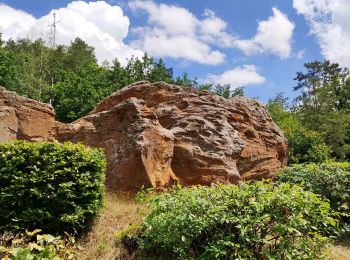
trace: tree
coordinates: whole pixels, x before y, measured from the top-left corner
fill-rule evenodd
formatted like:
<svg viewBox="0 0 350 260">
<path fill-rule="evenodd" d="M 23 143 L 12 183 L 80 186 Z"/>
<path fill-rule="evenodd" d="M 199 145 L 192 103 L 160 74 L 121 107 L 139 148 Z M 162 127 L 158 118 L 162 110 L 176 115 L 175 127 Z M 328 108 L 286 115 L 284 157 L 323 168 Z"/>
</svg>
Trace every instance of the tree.
<svg viewBox="0 0 350 260">
<path fill-rule="evenodd" d="M 218 84 L 213 87 L 213 92 L 225 98 L 230 98 L 231 96 L 231 86 L 228 84 L 220 85 L 222 84 Z"/>
<path fill-rule="evenodd" d="M 270 99 L 267 105 L 267 108 L 274 122 L 283 130 L 284 134 L 288 141 L 289 147 L 289 155 L 288 162 L 293 164 L 294 163 L 317 162 L 315 163 L 323 162 L 330 158 L 330 148 L 324 141 L 324 136 L 320 133 L 311 130 L 304 126 L 297 113 L 292 111 L 287 110 L 287 104 L 288 100 L 283 93 L 278 93 L 274 99 Z"/>
<path fill-rule="evenodd" d="M 10 90 L 16 91 L 17 90 L 18 82 L 18 70 L 14 61 L 15 61 L 15 56 L 13 52 L 4 49 L 0 47 L 0 85 L 5 87 Z"/>
<path fill-rule="evenodd" d="M 221 96 L 225 98 L 229 98 L 237 96 L 244 96 L 244 87 L 239 87 L 232 90 L 232 88 L 230 84 L 217 84 L 215 85 L 211 83 L 207 83 L 199 86 L 198 89 L 208 91 L 216 94 Z"/>
<path fill-rule="evenodd" d="M 190 87 L 191 86 L 197 87 L 198 85 L 198 81 L 197 83 L 196 79 L 191 79 L 188 74 L 187 72 L 183 72 L 182 76 L 178 76 L 175 80 L 174 83 L 177 85 Z"/>
<path fill-rule="evenodd" d="M 80 38 L 76 38 L 68 47 L 65 56 L 65 60 L 64 62 L 67 69 L 73 70 L 78 69 L 92 63 L 98 64 L 94 53 L 94 48 L 90 46 L 82 40 Z"/>
<path fill-rule="evenodd" d="M 169 83 L 173 83 L 173 69 L 171 68 L 167 68 L 165 64 L 162 59 L 159 59 L 158 62 L 153 64 L 153 67 L 148 74 L 147 78 L 152 82 L 163 81 Z"/>
<path fill-rule="evenodd" d="M 350 159 L 350 150 L 349 152 L 350 140 L 350 87 L 349 70 L 341 67 L 337 64 L 326 60 L 322 62 L 316 61 L 305 64 L 306 72 L 297 72 L 296 80 L 297 84 L 293 90 L 301 90 L 301 95 L 297 97 L 293 110 L 297 112 L 304 125 L 311 130 L 318 132 L 323 133 L 325 142 L 331 147 L 332 152 L 332 156 L 342 160 Z"/>
<path fill-rule="evenodd" d="M 68 72 L 62 82 L 59 82 L 55 84 L 52 90 L 53 101 L 53 105 L 55 109 L 57 119 L 62 122 L 71 122 L 89 113 L 96 105 L 100 101 L 111 93 L 112 91 L 110 87 L 112 85 L 109 79 L 109 72 L 105 68 L 101 67 L 94 63 L 89 63 L 74 72 Z"/>
<path fill-rule="evenodd" d="M 41 96 L 42 92 L 46 85 L 45 80 L 46 67 L 45 61 L 48 48 L 45 46 L 43 41 L 39 39 L 33 42 L 27 39 L 21 39 L 17 41 L 9 40 L 4 44 L 3 49 L 11 53 L 12 53 L 12 64 L 17 72 L 17 79 L 15 85 L 11 86 L 6 86 L 10 89 L 15 90 L 18 94 L 29 97 L 34 99 L 41 100 Z"/>
<path fill-rule="evenodd" d="M 2 48 L 5 42 L 5 40 L 4 42 L 2 38 L 2 34 L 0 31 L 0 48 Z"/>
<path fill-rule="evenodd" d="M 132 83 L 132 80 L 130 76 L 126 70 L 117 59 L 115 59 L 112 64 L 109 68 L 109 78 L 111 82 L 111 87 L 113 91 L 116 91 Z"/>
<path fill-rule="evenodd" d="M 239 96 L 243 96 L 245 95 L 244 92 L 244 87 L 242 86 L 243 87 L 238 87 L 232 90 L 231 95 L 231 97 Z"/>
</svg>

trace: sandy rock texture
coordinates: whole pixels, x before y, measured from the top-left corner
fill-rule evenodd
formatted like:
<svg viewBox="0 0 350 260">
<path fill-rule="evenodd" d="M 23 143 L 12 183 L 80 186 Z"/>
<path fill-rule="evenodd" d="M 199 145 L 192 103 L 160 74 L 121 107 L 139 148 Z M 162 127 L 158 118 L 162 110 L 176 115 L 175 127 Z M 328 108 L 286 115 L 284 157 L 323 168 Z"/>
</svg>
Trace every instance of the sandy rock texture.
<svg viewBox="0 0 350 260">
<path fill-rule="evenodd" d="M 19 96 L 14 92 L 8 91 L 4 88 L 0 86 L 0 143 L 11 140 L 22 139 L 30 141 L 53 140 L 56 134 L 56 126 L 54 110 L 50 105 L 27 98 Z"/>
<path fill-rule="evenodd" d="M 215 182 L 236 183 L 241 180 L 271 178 L 277 170 L 286 165 L 288 148 L 282 132 L 273 122 L 265 107 L 257 101 L 243 97 L 237 97 L 226 99 L 211 93 L 199 91 L 193 88 L 186 88 L 168 84 L 163 82 L 151 83 L 143 81 L 128 86 L 106 98 L 88 115 L 70 124 L 54 123 L 52 107 L 41 103 L 19 97 L 12 93 L 0 90 L 0 134 L 5 134 L 0 140 L 11 139 L 39 140 L 44 139 L 63 141 L 81 142 L 87 145 L 104 149 L 108 162 L 106 184 L 115 189 L 136 189 L 142 187 L 164 187 L 179 181 L 182 185 L 208 184 Z M 17 101 L 21 104 L 16 106 Z"/>
</svg>

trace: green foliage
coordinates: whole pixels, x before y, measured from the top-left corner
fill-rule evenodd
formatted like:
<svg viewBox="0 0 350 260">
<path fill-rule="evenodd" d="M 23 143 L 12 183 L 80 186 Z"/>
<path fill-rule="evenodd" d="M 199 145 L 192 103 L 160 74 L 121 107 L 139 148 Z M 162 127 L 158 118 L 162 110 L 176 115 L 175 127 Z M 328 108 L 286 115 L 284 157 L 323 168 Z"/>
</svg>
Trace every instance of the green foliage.
<svg viewBox="0 0 350 260">
<path fill-rule="evenodd" d="M 229 98 L 237 96 L 244 96 L 244 87 L 239 87 L 232 90 L 232 88 L 230 84 L 223 84 L 225 85 L 219 84 L 215 84 L 217 85 L 212 84 L 208 83 L 210 84 L 206 84 L 198 86 L 197 86 L 199 90 L 202 90 L 211 92 L 221 96 L 225 98 Z"/>
<path fill-rule="evenodd" d="M 287 110 L 286 105 L 287 99 L 280 93 L 272 100 L 268 101 L 267 108 L 274 122 L 283 130 L 284 134 L 288 141 L 289 147 L 289 155 L 288 162 L 292 164 L 298 163 L 313 162 L 319 163 L 330 159 L 331 148 L 325 144 L 324 136 L 318 132 L 310 130 L 304 126 L 297 113 Z"/>
<path fill-rule="evenodd" d="M 0 145 L 0 230 L 19 230 L 37 228 L 41 228 L 45 231 L 56 232 L 64 230 L 81 230 L 86 228 L 93 216 L 97 214 L 103 205 L 105 158 L 102 150 L 89 148 L 79 144 L 48 142 L 31 143 L 19 141 Z"/>
<path fill-rule="evenodd" d="M 329 163 L 319 164 L 297 165 L 284 169 L 278 176 L 278 180 L 281 182 L 286 182 L 294 184 L 301 184 L 306 189 L 315 193 L 319 194 L 324 198 L 328 199 L 332 210 L 340 213 L 342 232 L 349 230 L 350 224 L 350 163 L 346 162 L 347 163 Z"/>
<path fill-rule="evenodd" d="M 79 249 L 75 244 L 75 238 L 68 236 L 64 239 L 60 237 L 56 237 L 49 234 L 38 234 L 42 231 L 38 229 L 31 232 L 26 232 L 25 234 L 19 235 L 14 236 L 9 233 L 5 233 L 4 235 L 0 236 L 0 259 L 5 260 L 49 260 L 72 259 L 76 259 L 77 253 Z"/>
<path fill-rule="evenodd" d="M 293 109 L 297 112 L 304 126 L 313 131 L 323 133 L 325 142 L 331 149 L 331 155 L 336 158 L 342 160 L 350 160 L 350 79 L 350 74 L 348 69 L 342 68 L 336 63 L 331 63 L 327 60 L 324 61 L 316 61 L 305 64 L 306 72 L 298 72 L 296 77 L 297 85 L 294 89 L 301 90 L 301 94 L 297 97 L 295 105 Z"/>
<path fill-rule="evenodd" d="M 110 81 L 108 79 L 108 70 L 93 63 L 90 63 L 85 66 L 78 69 L 74 72 L 70 72 L 66 73 L 61 82 L 56 83 L 51 91 L 52 103 L 55 109 L 57 119 L 62 122 L 71 122 L 89 113 L 103 98 L 112 93 Z"/>
<path fill-rule="evenodd" d="M 0 48 L 0 86 L 15 86 L 17 83 L 18 72 L 15 65 L 14 60 L 14 53 L 11 52 Z M 11 88 L 10 90 L 16 90 Z"/>
<path fill-rule="evenodd" d="M 324 246 L 327 242 L 326 233 L 335 223 L 329 212 L 329 204 L 319 198 L 316 194 L 306 191 L 299 187 L 288 184 L 278 184 L 262 182 L 256 182 L 251 184 L 243 183 L 237 186 L 216 185 L 212 187 L 195 187 L 176 190 L 159 196 L 152 196 L 149 203 L 150 213 L 144 220 L 139 243 L 142 251 L 152 255 L 163 256 L 169 259 L 174 259 L 178 257 L 182 259 L 317 259 L 322 258 Z"/>
<path fill-rule="evenodd" d="M 197 86 L 198 84 L 198 83 L 195 78 L 194 80 L 189 77 L 188 73 L 184 72 L 181 77 L 179 75 L 176 79 L 174 83 L 178 85 L 185 86 Z"/>
<path fill-rule="evenodd" d="M 67 48 L 65 55 L 63 56 L 65 65 L 67 66 L 68 71 L 74 70 L 73 71 L 90 64 L 97 64 L 97 61 L 94 52 L 94 48 L 85 43 L 84 41 L 79 38 L 76 38 Z"/>
<path fill-rule="evenodd" d="M 114 236 L 116 241 L 119 242 L 124 238 L 127 236 L 131 237 L 135 235 L 139 230 L 140 229 L 140 225 L 138 224 L 130 224 L 123 229 L 115 233 Z"/>
<path fill-rule="evenodd" d="M 289 163 L 293 164 L 298 163 L 312 162 L 319 163 L 324 162 L 330 158 L 330 153 L 331 151 L 329 147 L 324 143 L 323 136 L 316 132 L 308 130 L 303 127 L 299 128 L 292 132 L 285 132 L 285 135 L 288 141 L 289 145 Z"/>
<path fill-rule="evenodd" d="M 51 103 L 55 109 L 58 121 L 71 122 L 85 115 L 93 109 L 97 103 L 110 94 L 136 81 L 147 80 L 151 82 L 162 81 L 174 83 L 172 68 L 167 68 L 162 59 L 157 61 L 145 54 L 141 59 L 133 57 L 123 67 L 117 59 L 111 65 L 106 61 L 102 65 L 98 65 L 94 52 L 94 48 L 86 44 L 83 40 L 77 38 L 66 46 L 60 45 L 54 48 L 47 47 L 44 42 L 40 39 L 33 42 L 27 39 L 0 41 L 0 85 L 21 95 L 38 100 Z M 175 79 L 182 85 L 192 81 L 186 76 Z"/>
<path fill-rule="evenodd" d="M 49 83 L 51 84 L 50 71 L 50 67 L 51 59 L 56 59 L 50 53 L 50 49 L 46 47 L 42 40 L 37 40 L 33 42 L 27 39 L 22 39 L 17 41 L 9 40 L 0 49 L 7 52 L 12 53 L 12 58 L 11 63 L 16 76 L 13 81 L 4 83 L 4 87 L 17 92 L 18 94 L 42 101 L 42 94 Z"/>
<path fill-rule="evenodd" d="M 347 94 L 348 92 L 343 88 L 346 83 L 349 70 L 342 68 L 336 63 L 332 63 L 327 60 L 322 61 L 317 61 L 305 63 L 306 72 L 297 72 L 296 80 L 297 84 L 294 88 L 294 90 L 301 90 L 303 94 L 296 99 L 303 102 L 298 102 L 297 107 L 303 110 L 307 109 L 318 110 L 319 113 L 327 112 L 333 110 L 339 111 L 343 109 L 348 108 L 348 104 L 339 101 L 343 99 L 340 94 Z"/>
<path fill-rule="evenodd" d="M 232 90 L 232 89 L 231 85 L 227 84 L 224 85 L 218 84 L 214 86 L 213 87 L 213 91 L 214 93 L 224 97 L 225 98 L 230 98 L 236 96 L 244 96 L 244 87 L 239 87 Z"/>
<path fill-rule="evenodd" d="M 129 78 L 129 84 L 134 82 L 143 80 L 147 80 L 151 82 L 163 81 L 169 83 L 173 83 L 173 73 L 171 68 L 167 68 L 161 58 L 157 63 L 150 57 L 146 54 L 140 59 L 133 57 L 130 59 L 125 67 L 126 74 Z"/>
</svg>

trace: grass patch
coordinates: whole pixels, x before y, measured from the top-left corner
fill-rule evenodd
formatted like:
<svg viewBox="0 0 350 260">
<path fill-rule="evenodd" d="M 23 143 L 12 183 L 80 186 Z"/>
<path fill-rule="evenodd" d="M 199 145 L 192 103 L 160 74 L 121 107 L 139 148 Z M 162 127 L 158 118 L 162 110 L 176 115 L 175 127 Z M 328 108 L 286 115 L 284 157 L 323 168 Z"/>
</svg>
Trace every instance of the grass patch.
<svg viewBox="0 0 350 260">
<path fill-rule="evenodd" d="M 349 260 L 350 258 L 350 238 L 346 237 L 348 238 L 342 238 L 342 239 L 337 241 L 331 248 L 331 252 L 332 260 Z"/>
<path fill-rule="evenodd" d="M 89 233 L 80 240 L 79 245 L 84 248 L 78 259 L 85 260 L 108 259 L 125 259 L 128 253 L 127 252 L 118 241 L 116 235 L 124 230 L 128 227 L 141 223 L 141 214 L 138 213 L 146 208 L 143 204 L 135 201 L 132 195 L 126 194 L 116 194 L 108 192 L 106 194 L 106 205 L 99 216 L 95 221 Z"/>
</svg>

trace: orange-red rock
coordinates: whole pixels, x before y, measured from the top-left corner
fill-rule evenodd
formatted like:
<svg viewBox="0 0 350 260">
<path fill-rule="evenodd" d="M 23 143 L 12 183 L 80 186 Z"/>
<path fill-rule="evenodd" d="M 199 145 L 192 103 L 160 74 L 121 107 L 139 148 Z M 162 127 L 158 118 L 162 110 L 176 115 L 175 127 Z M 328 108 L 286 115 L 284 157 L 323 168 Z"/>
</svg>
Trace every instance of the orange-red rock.
<svg viewBox="0 0 350 260">
<path fill-rule="evenodd" d="M 14 92 L 8 91 L 4 88 L 0 86 L 0 142 L 4 142 L 9 140 L 22 139 L 31 141 L 48 140 L 53 140 L 55 136 L 56 123 L 54 117 L 54 112 L 51 106 L 34 100 L 19 96 Z"/>
<path fill-rule="evenodd" d="M 87 145 L 104 148 L 108 160 L 107 177 L 107 184 L 114 188 L 123 189 L 138 188 L 142 186 L 151 187 L 163 187 L 178 181 L 184 185 L 201 184 L 209 184 L 217 181 L 235 183 L 242 180 L 267 178 L 273 176 L 275 172 L 287 163 L 287 142 L 281 131 L 273 122 L 265 107 L 257 101 L 242 97 L 227 99 L 210 93 L 163 83 L 138 82 L 114 93 L 103 101 L 88 115 L 70 124 L 53 123 L 52 116 L 47 118 L 48 123 L 46 128 L 40 128 L 36 135 L 42 139 L 51 139 L 53 135 L 59 141 L 81 142 Z M 37 115 L 28 113 L 26 117 L 14 117 L 13 113 L 19 109 L 15 106 L 1 105 L 9 98 L 21 103 L 29 100 L 7 95 L 0 91 L 0 133 L 9 126 L 20 125 L 23 118 L 27 118 L 25 125 L 30 125 L 30 118 Z M 7 135 L 0 140 L 17 138 L 26 139 L 28 135 L 13 135 L 7 130 Z M 42 111 L 51 116 L 50 107 L 40 103 L 44 109 L 39 113 L 43 117 Z M 35 130 L 34 126 L 25 128 Z M 30 101 L 36 104 L 40 102 Z"/>
</svg>

